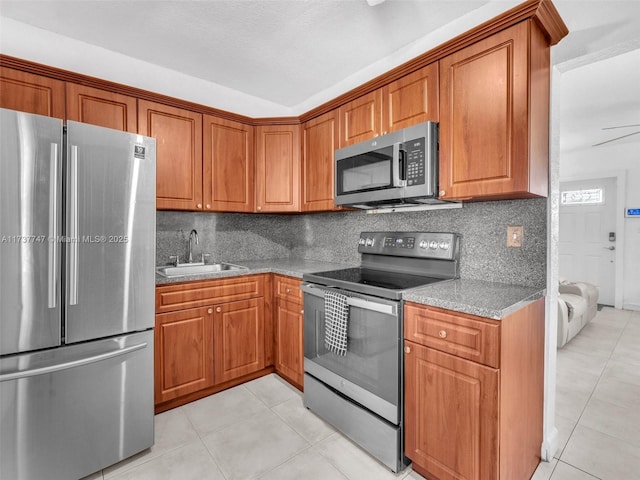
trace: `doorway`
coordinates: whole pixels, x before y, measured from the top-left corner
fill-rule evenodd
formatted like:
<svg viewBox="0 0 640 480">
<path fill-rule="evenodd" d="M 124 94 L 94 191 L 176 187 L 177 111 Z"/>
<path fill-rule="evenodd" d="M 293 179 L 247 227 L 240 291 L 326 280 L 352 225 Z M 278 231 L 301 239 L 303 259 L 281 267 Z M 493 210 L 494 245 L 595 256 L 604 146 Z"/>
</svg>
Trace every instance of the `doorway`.
<svg viewBox="0 0 640 480">
<path fill-rule="evenodd" d="M 586 282 L 597 286 L 599 291 L 598 303 L 611 306 L 615 305 L 616 269 L 616 255 L 617 241 L 619 233 L 616 228 L 617 194 L 617 178 L 603 178 L 566 182 L 560 183 L 559 250 L 559 276 L 571 282 Z"/>
</svg>

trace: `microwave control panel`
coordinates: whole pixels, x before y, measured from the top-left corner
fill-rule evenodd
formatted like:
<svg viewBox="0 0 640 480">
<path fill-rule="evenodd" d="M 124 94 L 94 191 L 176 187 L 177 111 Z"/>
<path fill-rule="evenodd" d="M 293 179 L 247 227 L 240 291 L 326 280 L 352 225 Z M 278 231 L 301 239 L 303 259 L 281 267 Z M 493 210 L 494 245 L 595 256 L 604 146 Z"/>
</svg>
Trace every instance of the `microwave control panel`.
<svg viewBox="0 0 640 480">
<path fill-rule="evenodd" d="M 425 184 L 425 138 L 424 137 L 409 141 L 404 143 L 405 158 L 406 164 L 405 166 L 407 186 L 418 185 Z"/>
</svg>

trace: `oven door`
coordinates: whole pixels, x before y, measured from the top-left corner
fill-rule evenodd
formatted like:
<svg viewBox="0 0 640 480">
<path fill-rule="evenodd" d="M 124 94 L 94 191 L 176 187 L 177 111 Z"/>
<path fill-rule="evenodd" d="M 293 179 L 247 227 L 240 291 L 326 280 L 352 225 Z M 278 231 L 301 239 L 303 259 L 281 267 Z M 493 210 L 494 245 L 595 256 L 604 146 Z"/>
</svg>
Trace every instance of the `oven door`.
<svg viewBox="0 0 640 480">
<path fill-rule="evenodd" d="M 325 315 L 324 292 L 329 288 L 311 284 L 304 284 L 302 288 L 304 295 L 304 368 L 306 372 L 330 387 L 396 425 L 400 424 L 401 376 L 402 311 L 400 302 L 333 289 L 349 296 L 349 314 L 347 334 L 347 353 L 343 356 L 329 351 L 325 345 Z"/>
</svg>

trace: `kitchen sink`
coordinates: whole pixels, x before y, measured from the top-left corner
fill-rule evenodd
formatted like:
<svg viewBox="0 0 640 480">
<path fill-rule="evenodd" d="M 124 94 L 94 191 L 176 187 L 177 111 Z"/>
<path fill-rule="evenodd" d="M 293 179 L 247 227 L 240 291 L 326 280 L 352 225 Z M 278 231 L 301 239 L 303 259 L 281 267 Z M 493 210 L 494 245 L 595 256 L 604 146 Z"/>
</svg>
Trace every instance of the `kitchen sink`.
<svg viewBox="0 0 640 480">
<path fill-rule="evenodd" d="M 170 266 L 158 267 L 156 270 L 157 273 L 165 277 L 172 277 L 194 275 L 221 272 L 227 271 L 248 270 L 247 267 L 226 263 L 219 263 L 215 264 L 195 265 L 188 264 L 177 266 Z"/>
</svg>

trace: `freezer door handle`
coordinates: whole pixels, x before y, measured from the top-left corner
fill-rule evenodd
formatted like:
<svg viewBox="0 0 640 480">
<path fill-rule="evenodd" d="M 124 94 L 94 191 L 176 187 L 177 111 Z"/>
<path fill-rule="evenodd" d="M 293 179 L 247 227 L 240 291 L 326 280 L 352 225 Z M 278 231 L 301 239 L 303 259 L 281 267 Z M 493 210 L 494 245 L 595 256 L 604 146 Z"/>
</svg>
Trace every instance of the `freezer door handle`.
<svg viewBox="0 0 640 480">
<path fill-rule="evenodd" d="M 58 265 L 58 225 L 59 221 L 58 216 L 58 143 L 51 143 L 50 153 L 51 167 L 50 184 L 49 193 L 50 197 L 49 208 L 48 269 L 48 308 L 56 308 L 57 301 L 56 290 L 57 269 Z"/>
<path fill-rule="evenodd" d="M 78 145 L 71 145 L 71 155 L 69 167 L 70 175 L 69 237 L 69 305 L 77 305 L 78 301 L 78 244 L 79 240 L 78 235 L 78 173 L 77 169 L 78 165 Z"/>
<path fill-rule="evenodd" d="M 89 357 L 53 365 L 27 370 L 20 370 L 8 373 L 0 374 L 0 382 L 16 380 L 24 378 L 52 373 L 89 364 L 98 362 L 134 352 L 135 351 L 143 349 L 147 347 L 147 341 L 139 344 L 130 346 L 117 350 L 104 353 Z"/>
</svg>

